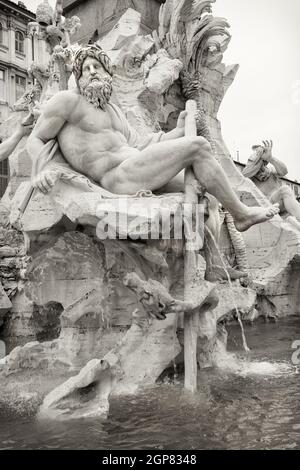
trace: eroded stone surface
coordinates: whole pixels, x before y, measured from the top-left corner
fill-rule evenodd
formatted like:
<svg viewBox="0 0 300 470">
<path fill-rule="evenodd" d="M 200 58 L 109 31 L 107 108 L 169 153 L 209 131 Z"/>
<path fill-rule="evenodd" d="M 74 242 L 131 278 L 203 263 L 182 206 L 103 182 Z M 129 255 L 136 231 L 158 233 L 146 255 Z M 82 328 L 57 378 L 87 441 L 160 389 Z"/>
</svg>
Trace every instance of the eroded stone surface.
<svg viewBox="0 0 300 470">
<path fill-rule="evenodd" d="M 257 296 L 255 290 L 249 288 L 245 288 L 238 285 L 233 284 L 232 288 L 226 284 L 219 284 L 216 289 L 219 300 L 219 302 L 213 312 L 217 321 L 219 321 L 229 315 L 235 312 L 236 307 L 238 311 L 242 311 L 245 313 L 251 310 L 255 306 Z"/>
<path fill-rule="evenodd" d="M 54 419 L 68 419 L 91 416 L 106 417 L 109 409 L 108 399 L 111 394 L 125 394 L 137 392 L 138 388 L 154 384 L 156 379 L 178 354 L 181 350 L 176 335 L 176 320 L 173 314 L 163 321 L 155 320 L 150 322 L 142 315 L 136 314 L 131 327 L 128 331 L 113 349 L 101 359 L 92 360 L 82 369 L 78 375 L 73 377 L 46 396 L 40 409 L 40 417 Z M 91 394 L 88 402 L 82 399 L 84 394 Z"/>
<path fill-rule="evenodd" d="M 8 297 L 3 288 L 1 282 L 0 285 L 0 325 L 1 327 L 3 317 L 6 312 L 9 311 L 12 305 L 11 302 Z"/>
<path fill-rule="evenodd" d="M 39 412 L 39 419 L 53 419 L 58 420 L 75 418 L 100 417 L 105 418 L 109 410 L 109 404 L 108 400 L 112 386 L 112 375 L 109 364 L 104 360 L 93 359 L 82 369 L 78 375 L 69 379 L 57 388 L 50 392 L 44 400 Z"/>
</svg>

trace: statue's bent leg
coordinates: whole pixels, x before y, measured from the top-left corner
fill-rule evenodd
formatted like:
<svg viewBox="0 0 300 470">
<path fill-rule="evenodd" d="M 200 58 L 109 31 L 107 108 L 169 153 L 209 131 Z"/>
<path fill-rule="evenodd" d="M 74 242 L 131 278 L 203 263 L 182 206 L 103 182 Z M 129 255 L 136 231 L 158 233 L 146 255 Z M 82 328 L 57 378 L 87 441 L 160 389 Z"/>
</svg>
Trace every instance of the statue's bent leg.
<svg viewBox="0 0 300 470">
<path fill-rule="evenodd" d="M 238 199 L 236 195 L 232 190 L 223 170 L 214 157 L 213 157 L 210 145 L 207 140 L 201 137 L 192 138 L 184 137 L 176 139 L 161 142 L 152 145 L 143 150 L 139 154 L 125 160 L 121 164 L 110 171 L 102 178 L 100 184 L 106 189 L 112 192 L 120 194 L 135 194 L 139 189 L 157 190 L 168 184 L 177 175 L 188 166 L 193 166 L 197 180 L 213 194 L 208 188 L 215 190 L 217 186 L 223 186 L 222 182 L 225 178 L 226 189 L 235 200 L 242 212 L 244 206 Z M 219 201 L 223 202 L 224 191 L 220 190 L 220 196 Z"/>
<path fill-rule="evenodd" d="M 196 138 L 194 143 L 198 145 L 198 155 L 193 164 L 194 173 L 199 181 L 207 190 L 211 194 L 231 213 L 234 218 L 236 228 L 240 231 L 244 231 L 248 229 L 253 225 L 266 221 L 270 219 L 279 212 L 279 206 L 275 205 L 268 208 L 254 207 L 248 207 L 241 202 L 232 188 L 230 183 L 224 171 L 221 166 L 213 156 L 210 145 L 207 141 L 205 143 L 199 142 L 199 138 Z"/>
<path fill-rule="evenodd" d="M 155 190 L 159 189 L 167 184 L 187 166 L 192 164 L 193 160 L 193 155 L 189 147 L 189 143 L 192 139 L 184 138 L 160 142 L 152 145 L 141 151 L 138 155 L 128 158 L 117 167 L 108 172 L 102 179 L 100 184 L 106 189 L 115 193 L 124 194 L 133 194 L 142 189 Z"/>
<path fill-rule="evenodd" d="M 270 199 L 272 203 L 279 203 L 282 209 L 283 209 L 291 215 L 294 216 L 300 223 L 300 205 L 296 199 L 295 195 L 292 189 L 286 185 L 285 185 L 272 193 Z"/>
<path fill-rule="evenodd" d="M 230 183 L 222 168 L 213 156 L 210 145 L 207 140 L 201 137 L 190 138 L 185 137 L 174 140 L 164 141 L 150 146 L 131 158 L 126 160 L 106 174 L 101 181 L 101 185 L 106 189 L 112 192 L 122 194 L 133 194 L 141 189 L 155 190 L 165 185 L 181 171 L 188 166 L 192 165 L 196 177 L 201 185 L 205 187 L 210 194 L 214 195 L 233 216 L 235 220 L 237 228 L 242 231 L 248 229 L 251 225 L 265 221 L 274 216 L 278 211 L 278 207 L 264 208 L 249 208 L 241 202 L 231 187 Z"/>
</svg>

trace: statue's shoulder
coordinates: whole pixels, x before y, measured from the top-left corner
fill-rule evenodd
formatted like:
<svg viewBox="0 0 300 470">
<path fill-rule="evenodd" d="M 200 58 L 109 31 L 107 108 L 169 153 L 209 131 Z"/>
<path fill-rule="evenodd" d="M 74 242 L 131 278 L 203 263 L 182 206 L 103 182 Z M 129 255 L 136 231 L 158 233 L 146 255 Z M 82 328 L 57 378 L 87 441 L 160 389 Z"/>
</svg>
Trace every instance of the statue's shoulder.
<svg viewBox="0 0 300 470">
<path fill-rule="evenodd" d="M 73 112 L 76 107 L 80 101 L 80 95 L 76 91 L 70 90 L 64 90 L 56 93 L 47 104 L 45 109 L 46 113 L 48 112 L 57 114 L 61 114 L 62 111 L 64 115 Z"/>
<path fill-rule="evenodd" d="M 70 104 L 74 104 L 79 102 L 81 98 L 81 95 L 75 90 L 65 90 L 58 92 L 55 96 L 55 97 L 57 100 L 57 101 L 61 102 L 65 105 L 69 103 Z"/>
</svg>

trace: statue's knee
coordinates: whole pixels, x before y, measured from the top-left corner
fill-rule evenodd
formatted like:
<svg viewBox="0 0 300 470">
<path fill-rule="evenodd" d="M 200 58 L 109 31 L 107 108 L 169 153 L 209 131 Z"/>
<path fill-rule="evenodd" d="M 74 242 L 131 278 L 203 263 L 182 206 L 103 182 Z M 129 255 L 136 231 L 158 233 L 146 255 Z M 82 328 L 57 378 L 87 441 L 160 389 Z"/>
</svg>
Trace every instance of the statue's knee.
<svg viewBox="0 0 300 470">
<path fill-rule="evenodd" d="M 202 154 L 205 158 L 205 156 L 210 157 L 211 155 L 211 150 L 212 152 L 211 146 L 207 139 L 203 137 L 200 136 L 198 137 L 191 138 L 191 147 L 193 152 L 197 155 Z"/>
</svg>

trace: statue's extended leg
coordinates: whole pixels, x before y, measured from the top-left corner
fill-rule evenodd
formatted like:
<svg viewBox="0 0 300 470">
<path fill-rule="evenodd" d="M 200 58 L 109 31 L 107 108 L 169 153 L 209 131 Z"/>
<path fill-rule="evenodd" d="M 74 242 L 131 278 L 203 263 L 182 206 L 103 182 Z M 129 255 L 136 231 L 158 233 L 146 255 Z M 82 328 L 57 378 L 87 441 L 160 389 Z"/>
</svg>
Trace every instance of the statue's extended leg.
<svg viewBox="0 0 300 470">
<path fill-rule="evenodd" d="M 248 207 L 239 200 L 222 168 L 213 156 L 210 145 L 207 140 L 201 137 L 190 138 L 184 137 L 174 140 L 164 141 L 150 146 L 142 151 L 137 155 L 127 159 L 104 176 L 101 181 L 101 185 L 109 191 L 120 194 L 133 194 L 142 189 L 155 190 L 160 188 L 166 184 L 183 169 L 192 165 L 196 176 L 201 185 L 206 188 L 209 193 L 215 196 L 228 211 L 233 215 L 237 229 L 243 231 L 258 223 L 268 220 L 278 213 L 278 206 L 268 208 L 254 207 Z"/>
<path fill-rule="evenodd" d="M 272 194 L 270 199 L 272 203 L 279 203 L 283 208 L 286 212 L 295 217 L 300 223 L 300 205 L 296 199 L 293 190 L 289 187 L 285 185 L 280 188 L 273 193 Z"/>
</svg>

